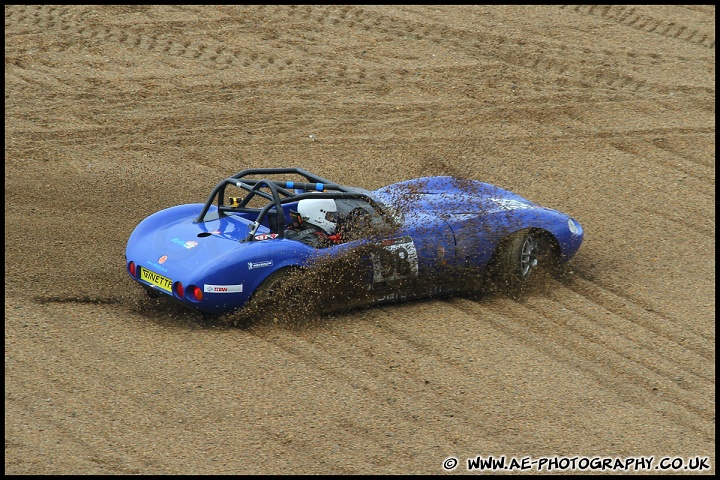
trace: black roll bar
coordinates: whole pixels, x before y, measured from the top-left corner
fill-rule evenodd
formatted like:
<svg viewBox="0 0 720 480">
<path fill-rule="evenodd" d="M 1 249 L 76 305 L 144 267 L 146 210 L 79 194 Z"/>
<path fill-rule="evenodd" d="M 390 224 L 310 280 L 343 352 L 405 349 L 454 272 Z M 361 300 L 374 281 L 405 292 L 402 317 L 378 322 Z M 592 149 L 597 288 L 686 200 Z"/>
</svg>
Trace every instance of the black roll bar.
<svg viewBox="0 0 720 480">
<path fill-rule="evenodd" d="M 337 191 L 333 192 L 316 192 L 302 193 L 287 198 L 281 199 L 280 204 L 290 203 L 304 199 L 361 199 L 378 208 L 377 202 L 366 194 L 354 192 L 342 192 Z M 254 227 L 245 239 L 245 241 L 252 241 L 257 228 L 270 210 L 275 207 L 279 213 L 278 216 L 278 238 L 284 238 L 285 223 L 285 219 L 282 207 L 279 207 L 269 202 L 260 211 L 255 221 L 251 225 Z"/>
<path fill-rule="evenodd" d="M 303 199 L 316 198 L 349 199 L 363 199 L 376 206 L 376 202 L 367 195 L 362 193 L 354 192 L 348 187 L 337 184 L 325 178 L 300 168 L 292 167 L 288 168 L 264 168 L 246 169 L 222 180 L 213 188 L 200 213 L 194 222 L 203 223 L 211 206 L 217 197 L 218 218 L 224 216 L 226 211 L 253 213 L 257 212 L 257 216 L 251 227 L 251 232 L 246 240 L 252 240 L 257 229 L 270 210 L 275 207 L 278 218 L 278 234 L 279 238 L 284 238 L 285 220 L 282 205 Z M 224 206 L 224 195 L 226 187 L 231 184 L 249 192 L 236 207 L 230 207 Z M 264 178 L 259 179 L 245 178 L 254 175 L 286 175 L 295 174 L 304 178 L 307 182 L 281 181 Z M 248 202 L 256 195 L 269 201 L 263 208 L 253 208 L 247 207 Z M 266 186 L 271 192 L 267 193 L 261 189 Z"/>
</svg>

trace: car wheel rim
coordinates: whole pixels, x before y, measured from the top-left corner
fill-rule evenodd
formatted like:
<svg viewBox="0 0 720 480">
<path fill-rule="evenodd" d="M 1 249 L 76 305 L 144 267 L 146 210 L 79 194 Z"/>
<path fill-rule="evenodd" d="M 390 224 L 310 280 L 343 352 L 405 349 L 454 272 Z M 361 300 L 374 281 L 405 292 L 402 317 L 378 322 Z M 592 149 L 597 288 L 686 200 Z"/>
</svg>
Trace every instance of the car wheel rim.
<svg viewBox="0 0 720 480">
<path fill-rule="evenodd" d="M 281 289 L 282 284 L 284 279 L 279 277 L 276 281 L 271 284 L 268 290 L 269 296 L 274 297 L 278 295 Z"/>
<path fill-rule="evenodd" d="M 532 270 L 536 268 L 538 264 L 538 259 L 537 255 L 538 251 L 538 244 L 532 236 L 525 237 L 522 247 L 522 251 L 520 261 L 520 269 L 521 275 L 524 279 L 529 276 Z"/>
</svg>

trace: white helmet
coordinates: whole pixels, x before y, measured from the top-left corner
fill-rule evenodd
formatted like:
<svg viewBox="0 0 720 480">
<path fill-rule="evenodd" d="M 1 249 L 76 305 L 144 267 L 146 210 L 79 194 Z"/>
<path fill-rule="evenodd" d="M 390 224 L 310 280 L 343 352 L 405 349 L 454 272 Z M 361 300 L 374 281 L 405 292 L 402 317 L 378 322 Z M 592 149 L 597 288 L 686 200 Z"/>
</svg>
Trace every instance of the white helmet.
<svg viewBox="0 0 720 480">
<path fill-rule="evenodd" d="M 337 227 L 337 207 L 334 199 L 303 199 L 298 202 L 297 210 L 302 220 L 323 229 L 329 235 L 333 235 Z"/>
</svg>

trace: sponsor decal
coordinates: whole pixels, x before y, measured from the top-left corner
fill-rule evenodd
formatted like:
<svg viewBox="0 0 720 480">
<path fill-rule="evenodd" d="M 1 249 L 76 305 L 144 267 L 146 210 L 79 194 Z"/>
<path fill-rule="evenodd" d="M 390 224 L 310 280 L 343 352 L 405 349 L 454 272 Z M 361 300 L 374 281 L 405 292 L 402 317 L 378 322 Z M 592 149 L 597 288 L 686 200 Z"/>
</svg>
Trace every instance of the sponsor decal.
<svg viewBox="0 0 720 480">
<path fill-rule="evenodd" d="M 272 266 L 274 261 L 270 260 L 264 260 L 266 261 L 252 262 L 248 262 L 248 269 L 251 270 L 256 268 L 260 268 Z"/>
<path fill-rule="evenodd" d="M 519 201 L 511 199 L 499 198 L 489 198 L 488 200 L 492 201 L 500 207 L 507 210 L 522 209 L 526 209 L 534 207 L 529 204 Z"/>
<path fill-rule="evenodd" d="M 148 264 L 155 269 L 165 272 L 167 272 L 167 269 L 163 267 L 162 267 L 158 264 L 149 260 L 148 259 L 147 264 Z"/>
<path fill-rule="evenodd" d="M 165 260 L 166 262 L 168 258 L 167 255 L 163 255 L 158 259 L 158 263 L 161 264 L 165 263 Z"/>
<path fill-rule="evenodd" d="M 194 241 L 183 241 L 177 238 L 174 238 L 170 241 L 181 246 L 187 249 L 190 249 L 198 245 L 198 242 Z"/>
<path fill-rule="evenodd" d="M 273 239 L 277 238 L 278 234 L 276 233 L 273 233 L 269 234 L 261 234 L 254 237 L 254 239 L 260 241 L 264 240 Z"/>
<path fill-rule="evenodd" d="M 412 239 L 408 236 L 403 236 L 405 237 L 401 237 L 395 238 L 382 240 L 381 242 L 381 246 L 392 246 L 401 244 L 412 243 Z"/>
<path fill-rule="evenodd" d="M 243 293 L 243 284 L 235 285 L 213 285 L 205 284 L 203 289 L 205 293 Z"/>
</svg>

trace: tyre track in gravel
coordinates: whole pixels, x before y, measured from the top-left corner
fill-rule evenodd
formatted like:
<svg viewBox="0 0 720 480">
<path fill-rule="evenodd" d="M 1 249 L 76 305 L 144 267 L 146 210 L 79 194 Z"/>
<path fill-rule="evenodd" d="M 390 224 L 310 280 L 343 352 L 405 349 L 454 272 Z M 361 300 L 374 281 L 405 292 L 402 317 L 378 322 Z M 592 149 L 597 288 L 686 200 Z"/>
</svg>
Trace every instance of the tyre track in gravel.
<svg viewBox="0 0 720 480">
<path fill-rule="evenodd" d="M 615 289 L 611 290 L 597 282 L 593 282 L 578 276 L 573 284 L 568 286 L 573 291 L 618 317 L 624 318 L 643 329 L 647 329 L 653 336 L 664 339 L 692 352 L 710 363 L 714 362 L 715 354 L 712 348 L 714 337 L 703 332 L 693 331 L 692 325 L 678 324 L 672 316 L 644 306 L 636 299 L 623 294 Z"/>
<path fill-rule="evenodd" d="M 63 325 L 73 327 L 73 345 L 53 343 L 53 335 L 62 340 L 65 333 L 50 322 L 40 325 L 23 325 L 27 331 L 39 328 L 43 330 L 43 339 L 35 350 L 27 351 L 13 348 L 13 342 L 6 346 L 6 367 L 23 374 L 17 380 L 25 393 L 25 402 L 13 397 L 12 415 L 17 418 L 30 417 L 41 417 L 45 419 L 45 428 L 49 430 L 49 434 L 61 441 L 74 444 L 73 450 L 76 455 L 90 457 L 94 462 L 102 458 L 105 445 L 115 444 L 121 425 L 105 425 L 94 429 L 93 435 L 87 435 L 87 425 L 80 422 L 96 416 L 112 418 L 116 410 L 141 411 L 146 415 L 151 412 L 146 401 L 126 390 L 120 395 L 113 397 L 113 403 L 97 402 L 96 398 L 107 398 L 107 392 L 116 392 L 115 381 L 106 373 L 107 365 L 89 368 L 86 359 L 88 350 L 100 358 L 95 332 L 88 334 L 91 325 L 78 326 L 74 324 Z M 33 395 L 41 385 L 53 384 L 58 399 L 62 399 L 64 395 L 75 398 L 71 404 L 63 404 L 51 398 L 39 399 Z M 136 473 L 132 469 L 120 468 L 107 461 L 104 466 L 117 473 Z M 81 393 L 75 390 L 79 378 L 93 379 Z M 140 453 L 136 447 L 125 451 L 144 461 L 149 461 L 151 457 Z M 139 373 L 137 381 L 153 385 L 155 381 L 146 374 Z M 110 347 L 114 361 L 124 360 L 117 350 Z M 38 357 L 44 359 L 40 366 L 33 360 Z M 136 429 L 148 426 L 135 423 L 132 428 Z"/>
<path fill-rule="evenodd" d="M 610 383 L 618 394 L 644 409 L 648 407 L 636 390 L 644 387 L 647 396 L 661 396 L 663 401 L 675 404 L 670 408 L 663 404 L 657 407 L 664 414 L 671 414 L 682 424 L 710 439 L 713 434 L 714 407 L 710 399 L 714 390 L 714 371 L 699 371 L 691 366 L 700 359 L 692 352 L 685 352 L 685 368 L 676 368 L 670 360 L 655 352 L 654 345 L 640 345 L 633 336 L 625 337 L 626 320 L 619 316 L 613 318 L 616 322 L 601 323 L 599 328 L 590 318 L 597 320 L 600 316 L 585 299 L 571 300 L 566 288 L 554 283 L 546 288 L 554 298 L 550 301 L 541 295 L 530 295 L 521 303 L 493 297 L 472 300 L 460 297 L 441 301 L 468 314 L 467 318 L 457 320 L 446 313 L 442 315 L 443 321 L 434 328 L 424 325 L 420 328 L 413 323 L 383 320 L 381 339 L 396 337 L 418 350 L 418 355 L 411 355 L 408 365 L 425 361 L 429 358 L 436 359 L 444 378 L 473 378 L 477 381 L 461 384 L 432 379 L 442 392 L 456 392 L 443 400 L 443 405 L 452 405 L 453 410 L 469 412 L 479 402 L 488 402 L 487 394 L 471 393 L 480 381 L 490 391 L 517 391 L 518 377 L 501 378 L 493 373 L 496 367 L 486 349 L 472 340 L 478 336 L 487 335 L 487 329 L 519 340 L 529 348 L 571 367 L 579 368 L 604 385 Z M 481 432 L 501 443 L 509 441 L 518 442 L 512 427 L 498 428 L 497 424 L 512 425 L 512 419 L 526 415 L 526 411 L 510 409 L 505 419 L 494 410 L 488 415 L 481 414 L 463 418 L 463 422 L 472 425 L 471 432 Z M 502 323 L 487 320 L 494 313 L 504 319 Z M 532 333 L 519 334 L 520 328 Z M 408 348 L 399 348 L 406 353 L 413 350 Z M 446 344 L 437 340 L 447 338 Z M 688 402 L 688 397 L 699 400 Z M 571 324 L 566 318 L 575 319 Z M 514 325 L 510 330 L 506 324 Z"/>
<path fill-rule="evenodd" d="M 592 339 L 578 329 L 569 329 L 567 323 L 558 318 L 557 309 L 552 309 L 549 315 L 542 312 L 540 299 L 523 303 L 504 303 L 501 309 L 496 302 L 488 306 L 495 315 L 490 321 L 495 327 L 503 330 L 509 335 L 522 338 L 532 347 L 561 362 L 575 366 L 605 386 L 612 389 L 629 402 L 644 407 L 649 397 L 661 395 L 664 401 L 654 406 L 663 414 L 707 438 L 712 438 L 714 430 L 712 423 L 715 408 L 705 398 L 690 403 L 680 387 L 674 385 L 672 374 L 656 374 L 651 367 L 652 352 L 644 353 L 650 357 L 638 361 L 629 359 L 618 353 L 616 344 L 610 350 L 602 339 L 607 333 L 599 333 Z M 485 308 L 466 301 L 456 300 L 452 305 L 469 313 L 475 311 L 479 317 L 487 318 Z M 710 395 L 715 382 L 704 377 L 705 388 Z M 638 394 L 638 387 L 644 391 L 644 395 Z M 528 318 L 525 322 L 517 321 L 521 318 Z M 665 402 L 673 404 L 672 409 Z M 596 324 L 591 331 L 597 330 Z"/>
<path fill-rule="evenodd" d="M 131 350 L 124 345 L 115 345 L 113 337 L 105 338 L 99 345 L 93 324 L 73 324 L 59 325 L 49 322 L 38 326 L 44 332 L 40 350 L 24 352 L 6 344 L 6 352 L 13 352 L 6 364 L 24 374 L 19 383 L 27 393 L 27 402 L 14 398 L 13 414 L 18 417 L 41 416 L 47 420 L 46 426 L 48 433 L 59 440 L 66 438 L 76 444 L 76 454 L 90 457 L 115 473 L 137 473 L 148 465 L 161 465 L 167 463 L 167 451 L 172 449 L 170 438 L 156 440 L 166 449 L 156 449 L 144 439 L 158 427 L 166 427 L 178 422 L 194 422 L 188 415 L 188 404 L 194 404 L 193 415 L 197 415 L 199 406 L 204 418 L 213 418 L 219 423 L 228 423 L 232 407 L 249 407 L 249 411 L 237 410 L 246 419 L 261 419 L 268 410 L 282 411 L 284 406 L 273 401 L 245 403 L 240 396 L 234 398 L 231 389 L 210 382 L 194 367 L 214 364 L 213 371 L 225 370 L 233 363 L 226 360 L 203 358 L 209 354 L 201 349 L 190 349 L 180 363 L 165 363 L 163 347 L 154 352 L 141 343 Z M 143 412 L 131 425 L 121 419 L 116 423 L 93 429 L 92 436 L 85 428 L 87 424 L 78 426 L 79 419 L 95 416 L 113 418 L 121 411 Z M 71 405 L 57 405 L 56 401 L 44 400 L 31 395 L 42 384 L 53 384 L 60 399 L 65 394 L 77 398 Z M 307 464 L 301 468 L 322 464 L 325 456 L 332 446 L 328 437 L 327 449 L 307 451 Z M 259 435 L 287 442 L 282 432 L 255 420 Z M 169 332 L 163 332 L 151 323 L 150 328 L 160 344 L 164 340 L 178 341 L 177 328 L 172 326 Z M 83 360 L 87 358 L 86 347 L 90 348 L 97 360 L 112 358 L 112 362 L 89 370 Z M 110 376 L 114 370 L 119 374 L 132 365 L 136 373 L 134 378 L 117 387 L 117 378 Z M 237 392 L 248 391 L 248 376 L 256 376 L 258 372 L 246 371 L 230 383 L 244 386 Z M 79 377 L 91 379 L 90 388 L 83 392 L 73 391 Z M 295 358 L 283 359 L 281 351 L 275 351 L 277 364 L 295 365 Z M 240 332 L 241 342 L 248 349 L 266 350 L 262 342 L 250 346 L 244 340 L 248 336 Z M 53 337 L 63 338 L 73 336 L 73 344 L 62 344 L 59 351 Z M 72 309 L 72 305 L 64 304 L 49 316 L 59 318 L 62 311 Z M 108 456 L 102 453 L 106 445 L 115 445 L 116 453 Z M 210 332 L 210 336 L 227 345 L 222 333 Z M 31 360 L 38 357 L 45 359 L 40 367 Z M 197 346 L 203 341 L 199 338 L 192 341 Z M 363 468 L 362 463 L 355 463 L 354 468 Z M 257 401 L 263 398 L 256 394 L 252 397 Z M 131 459 L 126 466 L 121 459 Z M 162 379 L 174 379 L 171 384 Z M 94 398 L 105 398 L 101 403 Z M 116 393 L 108 398 L 107 392 Z M 287 372 L 295 372 L 295 366 Z M 94 309 L 89 305 L 83 309 Z M 312 363 L 305 366 L 314 368 Z"/>
<path fill-rule="evenodd" d="M 354 418 L 343 417 L 341 424 L 347 424 L 349 431 L 358 431 L 366 421 L 363 417 L 390 404 L 394 412 L 395 430 L 399 424 L 401 431 L 415 431 L 427 428 L 423 423 L 436 419 L 451 419 L 454 412 L 465 410 L 463 403 L 458 403 L 451 392 L 435 374 L 415 376 L 398 365 L 387 365 L 386 361 L 402 350 L 409 359 L 409 363 L 435 361 L 443 369 L 460 367 L 456 363 L 435 355 L 428 359 L 425 352 L 418 352 L 415 345 L 409 345 L 405 340 L 384 329 L 378 334 L 365 332 L 362 344 L 356 344 L 357 338 L 346 331 L 332 329 L 338 334 L 323 339 L 324 345 L 318 348 L 312 340 L 313 332 L 305 334 L 296 332 L 275 330 L 259 334 L 263 339 L 287 352 L 305 365 L 320 369 L 324 375 L 336 378 L 339 383 L 349 385 L 354 389 L 360 389 L 366 397 L 373 398 L 373 402 L 366 405 L 366 412 L 355 412 Z M 445 445 L 457 444 L 463 438 L 471 438 L 484 431 L 482 420 L 474 420 L 460 425 L 453 421 L 453 429 L 445 428 L 443 434 L 435 437 L 435 441 Z M 402 450 L 393 450 L 392 455 L 402 455 Z M 488 438 L 498 432 L 486 432 Z M 494 415 L 486 414 L 485 420 L 491 419 Z M 338 357 L 346 357 L 347 361 L 338 361 Z M 494 444 L 494 449 L 500 449 L 500 444 Z"/>
<path fill-rule="evenodd" d="M 602 306 L 585 298 L 574 299 L 560 288 L 551 288 L 546 296 L 531 297 L 525 304 L 535 312 L 539 312 L 547 318 L 555 316 L 557 327 L 605 348 L 619 359 L 618 365 L 624 363 L 635 364 L 650 371 L 659 377 L 675 382 L 684 377 L 677 393 L 674 398 L 676 402 L 690 393 L 701 393 L 698 397 L 704 399 L 696 405 L 688 406 L 701 416 L 708 417 L 710 410 L 703 410 L 702 404 L 707 408 L 707 401 L 714 386 L 714 372 L 698 367 L 707 359 L 690 350 L 677 338 L 673 338 L 670 342 L 650 341 L 663 339 L 649 334 L 654 333 L 643 329 L 637 329 L 637 323 L 625 316 L 614 315 Z M 671 361 L 662 354 L 671 350 L 673 354 Z M 652 375 L 647 375 L 643 372 L 642 377 L 656 382 Z M 598 315 L 596 311 L 597 305 L 606 311 Z M 653 324 L 657 324 L 660 318 L 654 318 Z M 688 390 L 684 395 L 682 389 Z M 596 328 L 602 331 L 595 333 Z M 617 364 L 610 358 L 613 364 Z"/>
<path fill-rule="evenodd" d="M 99 32 L 95 30 L 91 30 L 89 35 L 101 37 L 105 40 L 111 40 L 134 47 L 144 46 L 145 49 L 151 51 L 155 51 L 154 43 L 152 42 L 137 41 L 135 40 L 129 41 L 127 36 L 126 29 L 123 29 L 120 38 L 115 35 L 110 35 L 105 32 Z M 374 21 L 373 25 L 380 26 L 390 23 L 390 20 L 379 17 Z M 174 49 L 173 54 L 183 56 L 186 50 L 178 51 L 178 49 Z M 283 81 L 291 83 L 297 81 L 297 78 L 288 78 Z M 88 31 L 84 30 L 80 33 L 87 35 Z M 162 48 L 162 52 L 167 53 L 170 51 Z M 361 17 L 361 13 L 356 13 L 355 17 Z M 414 29 L 410 26 L 407 29 L 411 31 Z M 191 96 L 197 93 L 193 92 L 188 94 Z M 43 23 L 53 23 L 51 22 L 40 22 Z M 103 85 L 107 87 L 112 85 Z M 251 56 L 255 56 L 255 54 L 251 54 Z M 118 92 L 119 96 L 122 92 Z M 440 37 L 438 34 L 438 40 Z M 457 38 L 463 38 L 461 36 Z"/>
<path fill-rule="evenodd" d="M 224 68 L 235 63 L 241 64 L 250 71 L 264 71 L 268 67 L 279 73 L 287 68 L 298 69 L 291 59 L 304 52 L 295 50 L 295 56 L 284 52 L 285 61 L 278 61 L 277 55 L 257 51 L 248 53 L 246 49 L 230 48 L 219 42 L 214 46 L 205 44 L 194 45 L 188 40 L 178 41 L 171 38 L 160 40 L 156 32 L 148 36 L 141 27 L 136 34 L 132 32 L 139 27 L 119 26 L 115 29 L 76 26 L 73 22 L 72 27 L 75 33 L 87 41 L 104 43 L 109 42 L 131 49 L 139 49 L 164 56 L 192 59 L 214 70 L 220 66 Z M 485 57 L 542 72 L 562 76 L 562 80 L 583 88 L 590 86 L 633 91 L 650 87 L 647 82 L 638 82 L 625 74 L 606 71 L 598 74 L 587 68 L 584 72 L 576 71 L 566 65 L 558 64 L 556 57 L 552 59 L 537 53 L 530 53 L 530 48 L 525 42 L 517 43 L 510 41 L 506 46 L 504 37 L 488 34 L 469 33 L 461 30 L 448 30 L 447 26 L 435 27 L 424 25 L 421 38 L 436 43 L 451 44 L 462 52 L 470 40 L 470 36 L 482 39 L 473 52 L 469 52 L 475 59 Z M 347 28 L 378 31 L 382 34 L 400 36 L 413 33 L 422 27 L 416 23 L 362 10 L 354 15 L 363 22 L 360 26 L 350 21 Z M 313 77 L 340 79 L 349 79 L 353 82 L 363 81 L 370 74 L 364 67 L 348 71 L 346 66 L 339 69 L 328 65 L 332 70 L 319 69 L 308 73 Z M 375 69 L 374 74 L 388 81 L 397 81 L 406 75 Z M 301 79 L 295 74 L 290 78 L 286 78 L 285 82 L 296 82 Z M 39 23 L 61 23 L 54 15 L 51 21 Z M 328 20 L 322 15 L 317 18 L 324 23 Z M 490 42 L 493 46 L 489 50 L 484 42 Z M 452 82 L 453 75 L 447 75 L 446 80 Z M 67 47 L 73 46 L 76 42 L 68 42 Z M 112 84 L 105 85 L 112 88 Z"/>
<path fill-rule="evenodd" d="M 473 317 L 457 320 L 442 313 L 444 303 L 432 302 L 444 320 L 436 325 L 404 323 L 372 311 L 349 316 L 355 320 L 363 319 L 341 328 L 332 327 L 332 319 L 325 325 L 322 345 L 314 340 L 318 332 L 311 328 L 278 332 L 274 330 L 256 332 L 263 338 L 298 358 L 301 363 L 321 367 L 324 373 L 373 397 L 376 405 L 367 404 L 361 412 L 354 412 L 362 418 L 369 413 L 390 403 L 394 412 L 394 431 L 411 431 L 420 436 L 430 428 L 435 429 L 434 441 L 442 445 L 462 445 L 470 439 L 478 439 L 484 451 L 502 451 L 502 445 L 513 441 L 521 451 L 532 450 L 533 436 L 518 440 L 515 418 L 528 414 L 523 407 L 506 410 L 493 399 L 493 391 L 517 391 L 516 379 L 506 380 L 493 373 L 493 365 L 483 358 L 483 352 L 469 342 L 459 342 L 454 333 L 461 331 L 469 332 L 468 321 L 475 323 L 477 319 Z M 347 425 L 348 431 L 362 431 L 363 420 L 347 418 L 340 424 Z M 476 410 L 476 404 L 490 401 L 492 408 Z M 441 421 L 443 425 L 439 432 L 432 421 Z M 392 455 L 403 456 L 402 450 L 391 450 Z M 365 325 L 368 320 L 374 320 L 375 326 Z M 466 378 L 461 384 L 451 379 Z M 447 338 L 446 342 L 437 343 L 439 338 Z"/>
<path fill-rule="evenodd" d="M 682 24 L 672 21 L 662 20 L 639 12 L 639 7 L 612 5 L 607 6 L 587 5 L 577 6 L 560 6 L 560 8 L 572 10 L 579 13 L 596 16 L 616 22 L 620 25 L 636 29 L 642 32 L 656 34 L 669 39 L 678 39 L 692 44 L 711 49 L 715 49 L 715 38 L 712 33 L 699 31 Z"/>
</svg>

